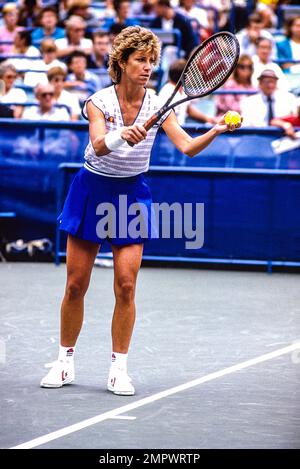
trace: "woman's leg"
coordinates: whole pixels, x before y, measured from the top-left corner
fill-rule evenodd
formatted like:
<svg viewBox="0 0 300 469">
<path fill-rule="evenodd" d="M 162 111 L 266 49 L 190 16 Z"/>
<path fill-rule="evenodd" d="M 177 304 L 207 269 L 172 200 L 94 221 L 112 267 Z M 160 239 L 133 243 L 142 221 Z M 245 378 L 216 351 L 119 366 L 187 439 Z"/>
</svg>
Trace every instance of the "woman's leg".
<svg viewBox="0 0 300 469">
<path fill-rule="evenodd" d="M 143 244 L 134 244 L 120 247 L 118 246 L 112 246 L 114 262 L 114 282 L 115 304 L 114 312 L 112 322 L 112 349 L 114 352 L 127 354 L 131 338 L 135 320 L 135 293 L 137 276 L 141 264 L 143 249 Z"/>
<path fill-rule="evenodd" d="M 74 346 L 79 335 L 83 321 L 84 307 L 84 297 L 89 285 L 91 274 L 95 259 L 99 250 L 99 244 L 79 239 L 69 235 L 67 243 L 67 277 L 65 293 L 61 308 L 61 346 L 70 347 Z"/>
<path fill-rule="evenodd" d="M 120 247 L 112 246 L 114 261 L 114 282 L 115 304 L 114 312 L 112 322 L 112 360 L 107 385 L 107 389 L 117 395 L 134 395 L 135 391 L 130 379 L 127 374 L 127 354 L 130 343 L 135 320 L 135 292 L 137 276 L 141 264 L 143 248 L 143 244 L 136 244 Z"/>
<path fill-rule="evenodd" d="M 89 285 L 91 273 L 95 258 L 99 249 L 99 244 L 84 241 L 69 235 L 67 243 L 67 278 L 66 287 L 61 309 L 61 340 L 58 360 L 50 365 L 50 370 L 46 376 L 41 380 L 40 386 L 47 388 L 59 388 L 74 381 L 75 376 L 73 355 L 74 351 L 72 349 L 75 345 L 82 326 L 84 305 L 84 297 Z"/>
</svg>

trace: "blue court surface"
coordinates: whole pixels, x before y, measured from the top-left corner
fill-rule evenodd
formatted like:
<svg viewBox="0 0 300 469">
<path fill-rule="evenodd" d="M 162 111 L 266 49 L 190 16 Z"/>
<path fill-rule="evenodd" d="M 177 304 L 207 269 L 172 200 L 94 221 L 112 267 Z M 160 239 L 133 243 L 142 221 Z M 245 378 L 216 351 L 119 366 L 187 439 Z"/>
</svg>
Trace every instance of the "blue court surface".
<svg viewBox="0 0 300 469">
<path fill-rule="evenodd" d="M 0 369 L 1 381 L 1 448 L 129 449 L 134 448 L 286 448 L 300 448 L 300 326 L 299 273 L 275 273 L 159 267 L 143 267 L 140 272 L 137 290 L 137 320 L 129 357 L 129 373 L 137 390 L 134 397 L 115 396 L 105 390 L 110 358 L 110 321 L 114 303 L 112 286 L 113 269 L 95 267 L 87 296 L 85 321 L 76 349 L 76 382 L 61 389 L 40 389 L 39 383 L 46 370 L 43 364 L 57 359 L 60 303 L 64 291 L 65 265 L 56 266 L 46 263 L 0 263 L 1 295 Z"/>
</svg>

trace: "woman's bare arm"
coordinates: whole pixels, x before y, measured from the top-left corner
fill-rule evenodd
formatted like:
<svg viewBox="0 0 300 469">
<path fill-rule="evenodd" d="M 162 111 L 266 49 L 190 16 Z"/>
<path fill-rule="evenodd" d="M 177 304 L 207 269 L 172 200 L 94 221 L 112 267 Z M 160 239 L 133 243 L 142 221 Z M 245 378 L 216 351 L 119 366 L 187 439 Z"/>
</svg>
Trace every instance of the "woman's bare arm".
<svg viewBox="0 0 300 469">
<path fill-rule="evenodd" d="M 176 147 L 180 151 L 188 156 L 193 157 L 207 147 L 214 139 L 218 135 L 228 130 L 233 131 L 241 126 L 229 125 L 225 124 L 224 117 L 220 118 L 217 124 L 204 134 L 200 136 L 194 138 L 190 137 L 186 131 L 179 125 L 174 113 L 172 111 L 165 121 L 162 126 L 164 130 L 172 142 Z"/>
</svg>

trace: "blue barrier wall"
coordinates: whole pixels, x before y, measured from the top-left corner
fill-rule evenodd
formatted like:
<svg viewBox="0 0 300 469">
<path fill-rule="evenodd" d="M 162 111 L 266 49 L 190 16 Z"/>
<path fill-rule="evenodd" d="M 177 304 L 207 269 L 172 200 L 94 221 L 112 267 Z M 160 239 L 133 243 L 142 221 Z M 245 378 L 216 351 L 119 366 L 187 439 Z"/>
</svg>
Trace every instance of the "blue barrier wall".
<svg viewBox="0 0 300 469">
<path fill-rule="evenodd" d="M 204 203 L 204 245 L 199 249 L 187 249 L 185 242 L 194 239 L 190 237 L 164 239 L 162 237 L 145 244 L 144 259 L 195 262 L 215 262 L 264 265 L 300 265 L 300 214 L 299 210 L 300 194 L 300 171 L 277 170 L 194 168 L 152 166 L 147 176 L 154 202 L 166 202 L 170 205 L 177 202 L 186 203 Z M 58 197 L 58 213 L 60 211 L 70 183 L 82 164 L 61 164 L 59 172 Z M 65 237 L 57 230 L 57 262 L 65 253 Z M 173 233 L 173 220 L 171 216 L 171 233 Z M 107 252 L 108 245 L 104 245 L 104 252 Z"/>
<path fill-rule="evenodd" d="M 229 133 L 221 135 L 199 156 L 191 159 L 177 151 L 161 131 L 158 136 L 152 154 L 152 169 L 148 175 L 153 194 L 154 201 L 201 202 L 205 204 L 205 243 L 201 250 L 185 250 L 184 240 L 154 240 L 145 247 L 145 255 L 159 259 L 168 258 L 233 262 L 262 263 L 271 261 L 284 262 L 300 262 L 300 214 L 299 210 L 300 194 L 300 149 L 277 155 L 273 151 L 271 142 L 281 137 L 282 133 L 276 129 L 244 129 L 233 134 Z M 14 121 L 9 119 L 1 121 L 0 134 L 0 211 L 14 211 L 17 215 L 15 238 L 23 237 L 29 239 L 47 236 L 54 240 L 55 232 L 58 174 L 58 165 L 65 162 L 79 163 L 83 161 L 83 153 L 88 139 L 87 124 L 83 122 L 66 124 Z M 187 131 L 193 136 L 207 131 L 207 126 L 189 127 Z M 70 183 L 68 177 L 62 193 Z"/>
<path fill-rule="evenodd" d="M 149 179 L 153 194 L 154 201 L 165 201 L 171 204 L 179 199 L 185 202 L 204 202 L 204 246 L 199 250 L 189 250 L 185 248 L 185 239 L 161 240 L 152 242 L 146 247 L 145 254 L 165 256 L 172 252 L 174 256 L 198 258 L 212 260 L 216 259 L 231 260 L 259 263 L 263 261 L 300 261 L 300 213 L 299 209 L 300 195 L 300 172 L 266 170 L 266 171 L 234 169 L 229 170 L 223 169 L 175 168 L 165 168 L 153 167 L 149 174 Z"/>
</svg>

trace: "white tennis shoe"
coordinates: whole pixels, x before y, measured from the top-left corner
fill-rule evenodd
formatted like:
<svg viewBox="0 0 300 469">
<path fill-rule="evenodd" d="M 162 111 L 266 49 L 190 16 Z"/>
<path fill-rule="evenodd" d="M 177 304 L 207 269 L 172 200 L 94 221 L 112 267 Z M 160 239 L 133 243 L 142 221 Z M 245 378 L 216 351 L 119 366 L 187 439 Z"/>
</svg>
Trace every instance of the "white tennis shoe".
<svg viewBox="0 0 300 469">
<path fill-rule="evenodd" d="M 107 389 L 113 393 L 117 395 L 121 395 L 130 396 L 135 394 L 135 389 L 131 382 L 131 378 L 127 374 L 126 370 L 122 369 L 113 366 L 110 368 L 109 375 L 107 385 Z"/>
<path fill-rule="evenodd" d="M 46 388 L 59 388 L 64 385 L 72 383 L 75 380 L 74 359 L 66 361 L 58 360 L 52 363 L 49 363 L 44 366 L 47 368 L 51 368 L 47 375 L 40 381 L 40 386 Z"/>
<path fill-rule="evenodd" d="M 59 388 L 74 381 L 75 377 L 74 360 L 62 361 L 58 360 L 54 362 L 46 364 L 45 367 L 51 369 L 48 373 L 41 381 L 40 386 L 44 388 Z M 117 395 L 126 395 L 130 396 L 135 394 L 135 390 L 130 378 L 125 370 L 113 366 L 110 368 L 107 386 L 108 390 Z"/>
</svg>

